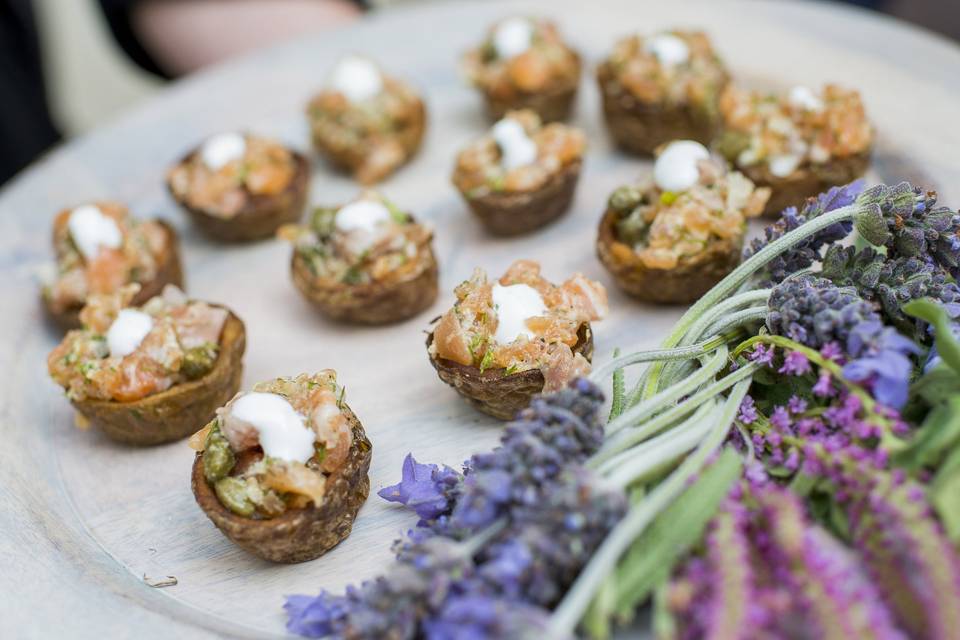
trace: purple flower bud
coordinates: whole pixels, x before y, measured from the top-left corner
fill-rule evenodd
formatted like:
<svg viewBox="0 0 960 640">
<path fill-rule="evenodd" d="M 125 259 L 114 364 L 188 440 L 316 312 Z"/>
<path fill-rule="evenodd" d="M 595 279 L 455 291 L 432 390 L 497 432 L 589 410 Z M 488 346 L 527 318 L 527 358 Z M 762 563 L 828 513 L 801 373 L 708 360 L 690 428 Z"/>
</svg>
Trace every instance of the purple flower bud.
<svg viewBox="0 0 960 640">
<path fill-rule="evenodd" d="M 803 375 L 811 371 L 811 367 L 809 361 L 805 355 L 798 351 L 789 351 L 784 358 L 784 362 L 778 372 L 789 375 Z"/>
</svg>

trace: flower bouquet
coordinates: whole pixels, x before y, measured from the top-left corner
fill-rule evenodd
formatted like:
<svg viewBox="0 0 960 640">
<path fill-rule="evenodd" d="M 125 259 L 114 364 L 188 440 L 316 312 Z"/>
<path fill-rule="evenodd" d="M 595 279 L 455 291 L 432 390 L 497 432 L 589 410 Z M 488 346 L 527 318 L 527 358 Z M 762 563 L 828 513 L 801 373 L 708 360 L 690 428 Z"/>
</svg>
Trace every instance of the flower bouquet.
<svg viewBox="0 0 960 640">
<path fill-rule="evenodd" d="M 860 182 L 831 190 L 797 209 L 791 208 L 745 251 L 743 262 L 688 310 L 658 350 L 622 354 L 562 391 L 538 397 L 507 426 L 497 449 L 471 457 L 461 471 L 405 459 L 401 482 L 379 494 L 416 512 L 420 523 L 394 545 L 398 560 L 383 575 L 338 595 L 292 596 L 287 600 L 288 630 L 305 636 L 357 638 L 442 638 L 604 637 L 648 608 L 654 633 L 661 638 L 953 638 L 960 630 L 960 343 L 955 336 L 960 308 L 960 215 L 936 204 L 936 196 L 905 184 L 864 189 Z M 609 415 L 604 417 L 602 385 L 613 379 Z M 625 373 L 644 366 L 628 391 Z"/>
</svg>

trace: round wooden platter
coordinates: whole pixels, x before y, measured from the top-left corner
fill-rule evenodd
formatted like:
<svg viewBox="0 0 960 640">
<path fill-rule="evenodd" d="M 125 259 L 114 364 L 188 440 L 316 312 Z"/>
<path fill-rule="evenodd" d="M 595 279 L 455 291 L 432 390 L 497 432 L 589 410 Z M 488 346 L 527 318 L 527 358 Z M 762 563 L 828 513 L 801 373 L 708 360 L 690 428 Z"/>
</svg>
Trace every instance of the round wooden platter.
<svg viewBox="0 0 960 640">
<path fill-rule="evenodd" d="M 876 15 L 824 3 L 756 2 L 663 3 L 616 0 L 589 3 L 554 0 L 548 4 L 444 3 L 386 12 L 347 30 L 297 41 L 226 65 L 176 84 L 143 108 L 48 155 L 0 192 L 0 286 L 3 292 L 0 351 L 0 559 L 0 637 L 44 637 L 65 632 L 76 638 L 136 636 L 143 638 L 236 636 L 261 637 L 283 634 L 282 595 L 341 588 L 374 575 L 390 561 L 389 543 L 416 520 L 372 495 L 360 513 L 352 536 L 320 560 L 296 566 L 274 566 L 247 555 L 222 536 L 194 504 L 189 485 L 192 454 L 184 442 L 142 450 L 113 445 L 95 432 L 77 430 L 69 405 L 46 375 L 45 356 L 60 337 L 43 321 L 36 274 L 50 260 L 49 225 L 58 208 L 89 199 L 114 198 L 127 202 L 140 217 L 158 215 L 173 222 L 183 235 L 188 289 L 192 296 L 227 304 L 245 320 L 248 330 L 245 387 L 262 378 L 335 368 L 374 445 L 372 490 L 397 481 L 404 454 L 456 466 L 472 452 L 494 446 L 500 425 L 474 411 L 436 378 L 423 350 L 423 330 L 452 301 L 452 288 L 479 264 L 496 275 L 518 256 L 542 261 L 546 275 L 560 281 L 576 269 L 611 286 L 612 316 L 595 327 L 597 360 L 608 360 L 613 349 L 655 346 L 680 310 L 639 305 L 619 295 L 593 254 L 594 231 L 609 191 L 649 168 L 649 163 L 612 152 L 601 122 L 591 68 L 617 38 L 632 28 L 643 33 L 679 25 L 707 29 L 736 76 L 746 83 L 775 87 L 836 81 L 860 88 L 880 136 L 872 180 L 910 179 L 941 191 L 944 203 L 960 203 L 960 132 L 954 120 L 960 109 L 960 49 L 945 40 Z M 278 242 L 228 247 L 211 244 L 192 229 L 164 192 L 163 170 L 186 150 L 214 131 L 241 129 L 276 136 L 301 149 L 309 146 L 303 107 L 339 55 L 349 52 L 368 53 L 424 90 L 431 115 L 421 155 L 381 187 L 397 203 L 435 225 L 442 294 L 434 307 L 406 323 L 386 328 L 345 327 L 324 321 L 301 299 L 288 279 L 289 248 Z M 455 150 L 486 127 L 481 101 L 457 74 L 459 52 L 480 39 L 487 23 L 514 12 L 545 13 L 555 18 L 588 62 L 574 121 L 589 133 L 590 149 L 572 212 L 536 235 L 505 240 L 486 236 L 449 183 Z M 313 175 L 312 203 L 338 203 L 354 194 L 357 186 L 318 162 Z M 174 575 L 176 586 L 149 586 Z"/>
</svg>

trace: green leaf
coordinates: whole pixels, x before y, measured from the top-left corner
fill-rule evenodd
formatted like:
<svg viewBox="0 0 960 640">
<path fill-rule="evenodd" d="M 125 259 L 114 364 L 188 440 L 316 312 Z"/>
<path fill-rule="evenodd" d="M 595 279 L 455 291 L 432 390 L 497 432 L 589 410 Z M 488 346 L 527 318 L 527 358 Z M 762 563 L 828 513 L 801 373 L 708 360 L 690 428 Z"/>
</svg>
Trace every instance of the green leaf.
<svg viewBox="0 0 960 640">
<path fill-rule="evenodd" d="M 620 368 L 613 372 L 613 389 L 611 409 L 608 421 L 618 417 L 622 412 L 624 407 L 625 391 L 624 369 Z M 620 354 L 620 349 L 618 348 L 613 351 L 613 358 L 617 358 Z"/>
<path fill-rule="evenodd" d="M 930 487 L 929 498 L 943 525 L 946 534 L 950 541 L 956 545 L 960 542 L 960 447 L 955 447 L 937 473 Z"/>
<path fill-rule="evenodd" d="M 620 618 L 629 619 L 636 607 L 646 600 L 656 586 L 668 578 L 677 562 L 701 539 L 708 523 L 733 484 L 740 476 L 741 462 L 737 454 L 730 448 L 724 450 L 717 460 L 703 471 L 697 481 L 687 488 L 683 494 L 654 520 L 623 557 L 615 572 L 617 601 L 615 609 Z"/>
<path fill-rule="evenodd" d="M 652 626 L 655 638 L 676 638 L 678 635 L 678 626 L 676 620 L 669 607 L 669 581 L 663 581 L 656 589 L 654 593 L 654 600 Z"/>
<path fill-rule="evenodd" d="M 923 424 L 909 442 L 906 448 L 896 453 L 892 459 L 893 464 L 914 472 L 926 467 L 936 467 L 960 442 L 960 394 L 948 399 L 945 403 L 937 405 L 928 415 Z"/>
<path fill-rule="evenodd" d="M 940 363 L 917 380 L 911 387 L 911 394 L 921 397 L 930 405 L 936 405 L 960 393 L 960 375 L 946 364 Z"/>
<path fill-rule="evenodd" d="M 909 315 L 926 321 L 933 325 L 935 332 L 935 346 L 942 359 L 956 372 L 960 375 L 960 343 L 954 335 L 952 329 L 952 321 L 945 308 L 928 298 L 913 300 L 902 306 L 902 310 Z"/>
</svg>

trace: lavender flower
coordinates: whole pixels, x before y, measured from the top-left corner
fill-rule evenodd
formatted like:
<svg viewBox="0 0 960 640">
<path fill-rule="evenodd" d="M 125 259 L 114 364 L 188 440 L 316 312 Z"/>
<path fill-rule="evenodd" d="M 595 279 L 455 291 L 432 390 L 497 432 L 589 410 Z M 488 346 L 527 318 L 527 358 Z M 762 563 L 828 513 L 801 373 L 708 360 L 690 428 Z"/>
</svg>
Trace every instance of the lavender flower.
<svg viewBox="0 0 960 640">
<path fill-rule="evenodd" d="M 832 343 L 844 345 L 846 363 L 843 374 L 850 380 L 864 383 L 881 403 L 900 409 L 906 401 L 912 364 L 908 357 L 921 351 L 914 343 L 898 333 L 893 328 L 884 326 L 880 316 L 868 302 L 859 297 L 852 287 L 838 287 L 828 280 L 812 276 L 801 276 L 784 282 L 774 288 L 768 301 L 770 312 L 767 317 L 767 327 L 773 333 L 782 335 L 815 349 L 825 348 Z"/>
<path fill-rule="evenodd" d="M 424 637 L 428 640 L 488 640 L 492 638 L 516 638 L 542 636 L 546 631 L 548 614 L 545 610 L 512 600 L 471 594 L 453 596 L 446 601 L 435 617 L 424 622 Z"/>
<path fill-rule="evenodd" d="M 386 487 L 378 492 L 379 496 L 390 502 L 398 502 L 410 508 L 424 521 L 433 520 L 449 512 L 451 505 L 460 489 L 463 478 L 461 474 L 447 466 L 439 467 L 434 464 L 418 464 L 411 454 L 407 454 L 402 467 L 402 478 L 400 483 Z"/>
<path fill-rule="evenodd" d="M 744 259 L 749 258 L 771 243 L 810 220 L 830 211 L 853 204 L 864 187 L 864 180 L 858 180 L 841 187 L 834 187 L 814 198 L 809 198 L 799 211 L 794 207 L 789 207 L 783 211 L 779 220 L 766 228 L 764 238 L 754 240 L 749 247 L 744 250 Z M 806 239 L 797 246 L 774 259 L 767 267 L 761 279 L 766 286 L 781 282 L 793 273 L 809 267 L 820 260 L 823 247 L 844 238 L 849 234 L 852 227 L 852 223 L 837 223 Z"/>
<path fill-rule="evenodd" d="M 850 552 L 819 526 L 809 523 L 800 502 L 793 493 L 769 484 L 751 491 L 760 502 L 764 518 L 771 532 L 773 546 L 783 568 L 783 559 L 791 572 L 788 582 L 796 589 L 819 637 L 840 638 L 875 638 L 879 640 L 905 640 L 905 636 L 896 628 L 888 611 L 881 603 L 879 595 Z"/>
<path fill-rule="evenodd" d="M 945 207 L 936 207 L 937 196 L 935 192 L 924 192 L 906 182 L 890 187 L 879 185 L 861 194 L 858 200 L 857 228 L 872 244 L 885 246 L 890 257 L 918 258 L 931 261 L 957 280 L 960 275 L 960 215 Z"/>
<path fill-rule="evenodd" d="M 956 316 L 960 314 L 960 289 L 934 261 L 930 256 L 889 257 L 869 247 L 857 251 L 854 247 L 843 247 L 836 245 L 828 249 L 823 262 L 822 275 L 838 285 L 855 287 L 859 295 L 865 299 L 880 305 L 885 317 L 899 329 L 922 341 L 928 341 L 928 337 L 922 329 L 924 325 L 902 313 L 901 306 L 908 301 L 928 297 L 941 303 Z"/>
<path fill-rule="evenodd" d="M 401 482 L 382 491 L 383 498 L 410 506 L 422 519 L 406 538 L 397 542 L 397 562 L 381 577 L 349 589 L 341 597 L 322 592 L 318 597 L 294 596 L 287 599 L 288 629 L 302 635 L 357 639 L 376 638 L 467 638 L 516 637 L 542 629 L 548 613 L 542 607 L 555 604 L 626 509 L 626 497 L 619 488 L 606 488 L 580 464 L 600 446 L 603 428 L 598 414 L 604 398 L 596 386 L 585 380 L 576 380 L 565 390 L 536 398 L 505 430 L 499 447 L 490 453 L 472 456 L 462 475 L 447 467 L 417 463 L 410 455 L 404 462 Z"/>
<path fill-rule="evenodd" d="M 885 600 L 905 630 L 914 638 L 945 639 L 955 637 L 960 623 L 960 558 L 931 513 L 920 485 L 885 472 L 848 465 L 840 480 L 849 499 L 847 510 L 853 538 Z"/>
<path fill-rule="evenodd" d="M 789 375 L 803 375 L 811 371 L 811 367 L 809 361 L 805 355 L 798 351 L 788 351 L 784 359 L 784 363 L 777 372 Z"/>
</svg>

